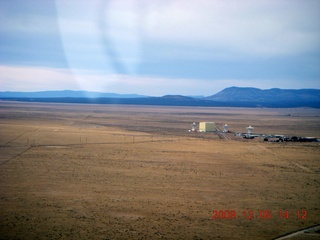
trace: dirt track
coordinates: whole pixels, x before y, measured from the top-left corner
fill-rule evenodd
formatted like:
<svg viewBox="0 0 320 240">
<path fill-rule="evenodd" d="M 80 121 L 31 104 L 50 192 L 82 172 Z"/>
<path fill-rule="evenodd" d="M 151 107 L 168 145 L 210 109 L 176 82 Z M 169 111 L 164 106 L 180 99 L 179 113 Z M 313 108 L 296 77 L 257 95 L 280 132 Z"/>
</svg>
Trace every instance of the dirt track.
<svg viewBox="0 0 320 240">
<path fill-rule="evenodd" d="M 320 229 L 320 225 L 315 225 L 317 226 L 312 226 L 312 227 L 301 230 L 299 230 L 295 232 L 291 233 L 281 237 L 275 238 L 274 240 L 294 239 L 319 239 Z"/>
<path fill-rule="evenodd" d="M 299 135 L 311 135 L 308 126 L 313 125 L 313 136 L 319 136 L 319 110 L 292 110 L 296 115 L 287 116 L 287 110 L 270 110 L 195 108 L 154 108 L 150 107 L 41 104 L 1 103 L 0 114 L 1 157 L 0 174 L 0 219 L 0 239 L 196 239 L 270 239 L 285 233 L 317 224 L 320 220 L 319 203 L 320 170 L 319 157 L 320 149 L 318 143 L 264 143 L 258 140 L 253 141 L 223 140 L 213 134 L 194 135 L 186 133 L 194 119 L 215 121 L 222 124 L 226 119 L 236 132 L 248 125 L 248 119 L 263 132 L 281 130 Z M 213 210 L 234 210 L 237 214 L 235 219 L 212 219 Z M 248 214 L 250 209 L 254 211 L 254 218 L 244 219 L 244 210 Z M 266 210 L 270 210 L 272 217 L 268 219 L 259 218 Z M 279 210 L 290 212 L 288 219 L 279 217 Z M 277 128 L 277 123 L 285 121 L 289 129 L 283 128 L 283 124 Z M 307 212 L 305 219 L 301 218 L 303 209 Z"/>
</svg>

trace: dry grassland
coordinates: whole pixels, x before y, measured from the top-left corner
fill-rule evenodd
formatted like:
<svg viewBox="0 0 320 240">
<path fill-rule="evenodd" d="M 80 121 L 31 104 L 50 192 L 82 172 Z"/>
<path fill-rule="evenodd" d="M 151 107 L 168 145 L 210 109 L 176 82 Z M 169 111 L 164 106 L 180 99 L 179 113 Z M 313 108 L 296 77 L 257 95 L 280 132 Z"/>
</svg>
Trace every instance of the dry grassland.
<svg viewBox="0 0 320 240">
<path fill-rule="evenodd" d="M 319 198 L 320 150 L 319 143 L 266 143 L 261 140 L 221 139 L 215 134 L 186 133 L 194 121 L 214 121 L 220 127 L 227 122 L 233 132 L 244 131 L 249 124 L 255 126 L 255 132 L 320 137 L 320 111 L 316 109 L 266 109 L 210 108 L 97 105 L 80 105 L 0 102 L 0 239 L 271 239 L 285 233 L 318 224 L 320 220 Z M 236 210 L 236 219 L 212 219 L 213 210 Z M 259 219 L 260 210 L 271 210 L 272 219 Z M 254 219 L 244 219 L 243 210 L 255 211 Z M 279 218 L 279 210 L 289 211 L 289 219 Z M 297 218 L 296 211 L 307 211 L 306 219 Z M 319 233 L 303 236 L 310 239 L 319 239 Z"/>
</svg>

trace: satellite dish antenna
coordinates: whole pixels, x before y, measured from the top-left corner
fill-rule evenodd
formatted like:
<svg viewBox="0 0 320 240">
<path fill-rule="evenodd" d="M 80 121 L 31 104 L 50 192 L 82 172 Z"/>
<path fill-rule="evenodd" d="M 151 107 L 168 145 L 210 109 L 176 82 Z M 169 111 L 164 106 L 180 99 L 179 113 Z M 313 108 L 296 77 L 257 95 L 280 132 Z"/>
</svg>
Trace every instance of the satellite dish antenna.
<svg viewBox="0 0 320 240">
<path fill-rule="evenodd" d="M 196 124 L 197 123 L 193 122 L 192 127 L 191 131 L 192 129 L 192 131 L 196 131 Z"/>
<path fill-rule="evenodd" d="M 226 123 L 223 127 L 223 132 L 226 133 L 228 132 L 228 127 L 229 127 Z"/>
<path fill-rule="evenodd" d="M 255 128 L 250 125 L 246 128 L 247 130 L 247 134 L 250 135 L 252 134 L 252 130 Z"/>
</svg>

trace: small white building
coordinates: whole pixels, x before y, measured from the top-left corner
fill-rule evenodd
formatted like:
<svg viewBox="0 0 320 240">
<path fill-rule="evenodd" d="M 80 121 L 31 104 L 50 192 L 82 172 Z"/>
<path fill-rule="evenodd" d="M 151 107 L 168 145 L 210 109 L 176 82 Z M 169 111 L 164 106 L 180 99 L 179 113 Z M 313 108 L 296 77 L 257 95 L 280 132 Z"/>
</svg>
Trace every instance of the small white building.
<svg viewBox="0 0 320 240">
<path fill-rule="evenodd" d="M 216 126 L 214 122 L 199 122 L 199 132 L 213 132 L 217 131 L 217 130 Z"/>
</svg>

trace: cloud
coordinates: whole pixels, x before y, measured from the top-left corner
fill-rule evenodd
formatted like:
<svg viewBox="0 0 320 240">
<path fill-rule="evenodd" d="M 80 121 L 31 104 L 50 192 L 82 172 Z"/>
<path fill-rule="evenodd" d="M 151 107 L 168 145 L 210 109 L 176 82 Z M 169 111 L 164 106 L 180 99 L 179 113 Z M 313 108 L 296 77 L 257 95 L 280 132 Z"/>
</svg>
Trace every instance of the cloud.
<svg viewBox="0 0 320 240">
<path fill-rule="evenodd" d="M 320 2 L 311 0 L 307 2 L 296 0 L 288 1 L 284 0 L 274 1 L 244 1 L 178 0 L 156 1 L 135 0 L 85 1 L 67 1 L 57 0 L 57 9 L 61 34 L 65 53 L 72 68 L 78 68 L 86 65 L 90 68 L 103 69 L 106 73 L 131 74 L 138 73 L 144 63 L 160 60 L 165 66 L 167 59 L 190 60 L 238 61 L 285 57 L 296 57 L 301 54 L 320 53 L 320 30 L 318 26 L 320 15 L 317 11 L 320 7 Z"/>
<path fill-rule="evenodd" d="M 1 75 L 0 86 L 0 91 L 33 91 L 56 90 L 63 90 L 67 89 L 76 90 L 82 90 L 104 92 L 127 93 L 134 93 L 159 96 L 171 93 L 174 94 L 188 94 L 188 91 L 192 88 L 200 90 L 204 88 L 201 85 L 201 80 L 193 80 L 146 77 L 135 77 L 126 75 L 112 74 L 99 74 L 93 71 L 78 70 L 74 69 L 73 72 L 63 69 L 53 69 L 47 68 L 25 67 L 0 66 L 0 71 Z"/>
<path fill-rule="evenodd" d="M 61 69 L 55 69 L 35 67 L 27 67 L 5 66 L 0 66 L 0 87 L 1 91 L 34 91 L 53 90 L 76 89 L 80 89 L 75 80 L 73 76 L 69 70 Z"/>
<path fill-rule="evenodd" d="M 168 94 L 195 95 L 211 95 L 218 92 L 227 87 L 233 86 L 254 87 L 266 89 L 274 87 L 288 88 L 285 81 L 271 79 L 267 81 L 262 81 L 259 79 L 250 80 L 236 79 L 218 79 L 214 81 L 199 79 L 190 79 L 178 78 L 178 79 L 147 76 L 143 77 L 114 74 L 99 74 L 94 71 L 82 70 L 80 69 L 71 71 L 63 69 L 27 67 L 0 66 L 0 91 L 34 91 L 57 90 L 82 90 L 102 92 L 110 92 L 128 94 L 134 93 L 153 96 L 160 96 Z M 311 88 L 317 85 L 320 89 L 319 81 L 315 80 L 311 81 L 305 83 L 305 88 Z M 300 88 L 299 82 L 292 82 L 290 88 Z"/>
<path fill-rule="evenodd" d="M 58 30 L 56 23 L 56 15 L 54 2 L 50 1 L 33 0 L 27 1 L 21 1 L 14 0 L 10 1 L 0 1 L 0 32 L 5 33 L 11 32 L 23 34 L 56 34 Z"/>
<path fill-rule="evenodd" d="M 135 30 L 135 25 L 130 24 L 134 17 L 135 13 L 131 11 L 124 10 L 119 12 L 110 5 L 111 1 L 99 1 L 87 2 L 88 1 L 73 2 L 57 1 L 57 8 L 59 19 L 60 32 L 65 53 L 71 67 L 77 68 L 86 66 L 91 69 L 98 69 L 105 73 L 132 74 L 136 72 L 137 65 L 140 59 L 140 46 L 139 37 Z M 118 14 L 117 16 L 121 23 L 122 16 L 128 26 L 125 26 L 118 22 L 109 21 L 110 15 Z M 118 30 L 123 33 L 121 39 L 116 33 Z M 85 17 L 82 17 L 82 11 L 85 11 Z M 128 6 L 133 5 L 128 2 Z M 113 10 L 108 11 L 109 7 Z M 73 11 L 68 10 L 72 7 Z"/>
<path fill-rule="evenodd" d="M 277 87 L 290 88 L 318 87 L 320 55 L 319 1 L 281 0 L 274 1 L 232 0 L 227 1 L 205 0 L 111 0 L 105 1 L 65 0 L 47 1 L 24 1 L 17 5 L 18 1 L 0 1 L 0 40 L 1 90 L 15 90 L 76 89 L 110 92 L 135 93 L 150 95 L 177 94 L 196 95 L 209 95 L 231 85 L 240 86 L 251 86 L 265 88 Z"/>
<path fill-rule="evenodd" d="M 306 51 L 319 50 L 320 30 L 317 26 L 320 19 L 320 15 L 318 11 L 320 7 L 319 1 L 245 1 L 195 1 L 175 0 L 166 5 L 157 6 L 157 2 L 151 2 L 156 5 L 144 14 L 146 15 L 145 27 L 146 35 L 154 41 L 164 41 L 181 43 L 185 45 L 196 46 L 201 45 L 210 49 L 212 46 L 216 49 L 228 49 L 234 53 L 238 53 L 252 55 L 274 56 L 279 55 L 292 55 Z"/>
<path fill-rule="evenodd" d="M 112 74 L 98 74 L 94 71 L 74 70 L 74 73 L 64 69 L 37 68 L 33 67 L 22 67 L 0 66 L 1 79 L 0 82 L 0 91 L 34 91 L 57 90 L 63 90 L 67 89 L 76 90 L 82 90 L 104 92 L 127 93 L 135 93 L 147 95 L 161 96 L 167 94 L 184 94 L 188 95 L 191 89 L 193 89 L 193 94 L 205 94 L 204 88 L 212 83 L 204 80 L 186 79 L 154 78 L 156 77 L 135 77 L 126 75 Z M 209 92 L 209 94 L 220 89 L 213 88 Z"/>
</svg>

